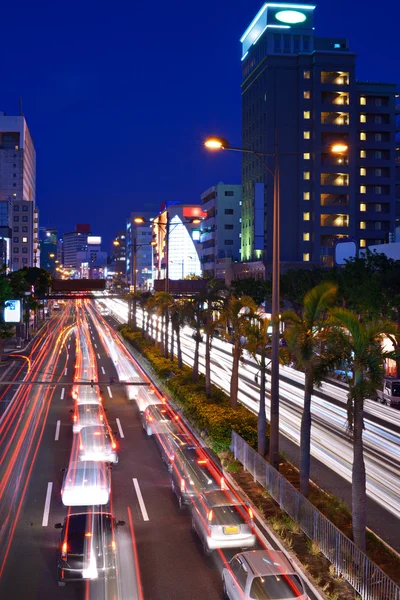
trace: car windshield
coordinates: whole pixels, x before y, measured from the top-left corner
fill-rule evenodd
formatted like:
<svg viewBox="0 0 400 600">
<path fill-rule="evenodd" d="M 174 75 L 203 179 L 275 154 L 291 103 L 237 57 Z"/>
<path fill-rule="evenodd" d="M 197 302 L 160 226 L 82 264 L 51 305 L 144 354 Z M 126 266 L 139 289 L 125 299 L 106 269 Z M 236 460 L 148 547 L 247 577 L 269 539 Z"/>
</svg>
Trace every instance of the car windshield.
<svg viewBox="0 0 400 600">
<path fill-rule="evenodd" d="M 213 517 L 212 524 L 215 525 L 227 526 L 243 524 L 245 512 L 246 510 L 244 506 L 230 505 L 224 505 L 222 506 L 213 507 Z"/>
<path fill-rule="evenodd" d="M 89 542 L 93 543 L 97 551 L 101 550 L 105 546 L 109 545 L 112 535 L 112 526 L 110 516 L 105 514 L 96 513 L 94 514 L 87 514 L 73 515 L 69 518 L 67 539 L 68 549 L 68 554 L 84 555 L 85 551 L 85 541 L 87 546 Z"/>
<path fill-rule="evenodd" d="M 71 464 L 68 469 L 67 482 L 68 487 L 82 486 L 82 487 L 102 485 L 105 485 L 106 481 L 105 468 L 103 464 L 95 462 L 81 461 L 83 462 L 75 462 Z"/>
<path fill-rule="evenodd" d="M 68 539 L 68 554 L 79 554 L 83 555 L 85 533 L 87 520 L 87 514 L 73 516 L 69 519 L 67 539 Z"/>
<path fill-rule="evenodd" d="M 398 382 L 394 383 L 392 383 L 392 396 L 396 397 L 400 397 L 400 383 Z"/>
<path fill-rule="evenodd" d="M 301 597 L 304 592 L 300 578 L 296 575 L 278 574 L 280 575 L 272 575 L 261 577 L 256 577 L 253 579 L 250 591 L 250 598 L 256 600 L 289 600 Z"/>
</svg>

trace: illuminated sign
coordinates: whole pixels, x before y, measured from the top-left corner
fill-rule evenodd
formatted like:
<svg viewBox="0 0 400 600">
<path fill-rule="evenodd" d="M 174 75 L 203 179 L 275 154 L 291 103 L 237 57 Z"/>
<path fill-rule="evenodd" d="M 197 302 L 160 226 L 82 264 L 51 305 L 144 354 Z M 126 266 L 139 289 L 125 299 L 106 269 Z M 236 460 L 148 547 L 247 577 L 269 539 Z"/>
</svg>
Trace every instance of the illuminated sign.
<svg viewBox="0 0 400 600">
<path fill-rule="evenodd" d="M 201 206 L 197 205 L 192 205 L 190 206 L 184 206 L 183 209 L 183 216 L 189 218 L 205 218 L 208 214 L 202 210 Z"/>
<path fill-rule="evenodd" d="M 193 230 L 192 233 L 192 237 L 193 241 L 200 241 L 200 230 Z"/>
<path fill-rule="evenodd" d="M 6 301 L 4 309 L 4 322 L 9 323 L 19 323 L 21 320 L 21 300 L 10 300 Z"/>
<path fill-rule="evenodd" d="M 307 18 L 305 14 L 301 12 L 292 10 L 283 10 L 285 11 L 280 11 L 275 14 L 275 18 L 280 21 L 284 23 L 291 24 L 295 24 L 304 22 Z"/>
<path fill-rule="evenodd" d="M 102 240 L 101 236 L 88 236 L 87 241 L 88 245 L 100 245 Z"/>
</svg>

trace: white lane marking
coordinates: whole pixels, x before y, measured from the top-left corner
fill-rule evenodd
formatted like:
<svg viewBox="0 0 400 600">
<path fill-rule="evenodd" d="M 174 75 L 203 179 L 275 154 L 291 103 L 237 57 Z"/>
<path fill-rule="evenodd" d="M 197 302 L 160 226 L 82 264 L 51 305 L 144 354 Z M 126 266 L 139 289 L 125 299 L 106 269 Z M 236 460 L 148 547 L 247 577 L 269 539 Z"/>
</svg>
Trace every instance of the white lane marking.
<svg viewBox="0 0 400 600">
<path fill-rule="evenodd" d="M 101 366 L 102 373 L 105 375 L 105 371 L 103 366 Z"/>
<path fill-rule="evenodd" d="M 94 347 L 97 348 L 97 344 L 95 343 L 94 342 Z"/>
<path fill-rule="evenodd" d="M 70 349 L 70 343 L 68 346 L 68 349 Z"/>
<path fill-rule="evenodd" d="M 67 373 L 67 368 L 65 368 L 64 374 L 66 377 Z"/>
<path fill-rule="evenodd" d="M 61 393 L 60 399 L 62 400 L 64 399 L 65 389 L 66 388 L 62 388 Z"/>
<path fill-rule="evenodd" d="M 145 505 L 143 499 L 137 478 L 133 478 L 133 482 L 137 496 L 141 510 L 144 522 L 145 521 L 149 521 L 149 519 Z"/>
<path fill-rule="evenodd" d="M 107 390 L 110 398 L 114 398 L 113 397 L 111 390 L 109 386 L 107 386 Z"/>
<path fill-rule="evenodd" d="M 116 421 L 119 432 L 121 438 L 124 438 L 124 435 L 120 421 L 120 419 L 118 418 L 116 418 Z"/>
<path fill-rule="evenodd" d="M 47 488 L 43 518 L 42 522 L 42 526 L 44 526 L 44 527 L 48 525 L 49 514 L 50 508 L 51 498 L 53 483 L 49 481 Z"/>
<path fill-rule="evenodd" d="M 100 361 L 100 357 L 101 358 L 99 353 L 97 353 L 98 358 Z"/>
<path fill-rule="evenodd" d="M 61 422 L 59 419 L 57 422 L 55 436 L 55 441 L 57 441 L 59 440 L 60 426 Z"/>
</svg>

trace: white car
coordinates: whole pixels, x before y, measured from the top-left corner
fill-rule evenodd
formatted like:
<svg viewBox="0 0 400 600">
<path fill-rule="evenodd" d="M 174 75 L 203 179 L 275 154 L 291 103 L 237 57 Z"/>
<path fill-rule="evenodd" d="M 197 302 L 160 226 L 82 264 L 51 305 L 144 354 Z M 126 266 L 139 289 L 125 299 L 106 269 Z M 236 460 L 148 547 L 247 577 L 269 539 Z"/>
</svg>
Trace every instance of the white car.
<svg viewBox="0 0 400 600">
<path fill-rule="evenodd" d="M 253 515 L 251 509 L 235 497 L 233 493 L 228 490 L 222 491 L 213 490 L 199 493 L 192 502 L 192 528 L 198 535 L 203 545 L 204 553 L 208 554 L 217 549 L 238 548 L 254 548 L 256 541 L 253 525 Z"/>
<path fill-rule="evenodd" d="M 112 437 L 108 427 L 104 425 L 105 426 L 93 426 L 83 427 L 79 433 L 79 438 L 78 461 L 101 461 L 111 463 L 118 463 L 117 445 L 115 441 Z"/>
<path fill-rule="evenodd" d="M 97 404 L 97 405 L 102 403 L 102 399 L 100 395 L 97 390 L 89 386 L 79 386 L 78 390 L 75 386 L 72 393 L 73 398 L 77 404 Z"/>
<path fill-rule="evenodd" d="M 102 426 L 106 421 L 104 410 L 101 404 L 76 404 L 73 416 L 73 433 L 79 433 L 83 427 L 92 426 Z"/>
<path fill-rule="evenodd" d="M 64 506 L 81 506 L 104 505 L 108 504 L 110 495 L 110 470 L 103 462 L 89 461 L 71 461 L 65 475 L 61 493 L 62 499 Z"/>
<path fill-rule="evenodd" d="M 308 596 L 304 589 L 302 581 L 283 552 L 271 550 L 256 550 L 240 553 L 234 556 L 227 567 L 223 569 L 222 575 L 224 598 L 231 600 L 268 600 L 272 599 L 287 600 L 308 600 Z"/>
</svg>

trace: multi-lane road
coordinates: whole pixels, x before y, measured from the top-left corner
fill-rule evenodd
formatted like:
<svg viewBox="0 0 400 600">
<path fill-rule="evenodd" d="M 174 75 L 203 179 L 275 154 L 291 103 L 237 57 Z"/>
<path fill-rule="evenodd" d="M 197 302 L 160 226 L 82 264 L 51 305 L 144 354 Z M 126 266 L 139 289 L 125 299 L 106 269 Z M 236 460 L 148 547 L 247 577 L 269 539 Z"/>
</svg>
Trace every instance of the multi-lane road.
<svg viewBox="0 0 400 600">
<path fill-rule="evenodd" d="M 367 492 L 370 499 L 367 524 L 387 541 L 400 552 L 400 541 L 392 525 L 400 513 L 400 411 L 367 399 L 365 406 L 365 426 L 364 439 L 367 476 Z M 352 447 L 346 425 L 346 390 L 334 384 L 324 383 L 320 389 L 314 391 L 312 402 L 312 430 L 311 451 L 317 465 L 320 485 L 349 501 L 352 464 Z M 280 386 L 280 423 L 281 433 L 287 441 L 288 451 L 293 452 L 292 444 L 298 446 L 303 398 L 304 374 L 288 367 L 281 367 Z M 230 344 L 220 339 L 214 339 L 211 355 L 211 376 L 214 383 L 229 393 L 232 362 L 232 350 Z M 259 396 L 259 387 L 255 380 L 258 368 L 253 359 L 244 351 L 244 360 L 239 369 L 239 400 L 254 412 L 258 412 Z M 194 343 L 191 329 L 187 327 L 182 329 L 181 340 L 184 362 L 193 365 Z M 116 318 L 123 322 L 127 321 L 127 303 L 121 300 L 105 300 Z M 204 352 L 200 351 L 200 370 L 204 371 Z M 269 413 L 268 376 L 266 406 Z M 323 470 L 325 466 L 333 472 L 331 476 Z M 139 322 L 142 317 L 139 310 Z"/>
<path fill-rule="evenodd" d="M 50 321 L 31 349 L 30 360 L 15 365 L 15 369 L 7 372 L 6 380 L 16 379 L 23 384 L 0 387 L 0 403 L 3 408 L 0 417 L 0 598 L 6 600 L 17 598 L 40 600 L 60 598 L 91 598 L 95 600 L 150 600 L 184 598 L 213 600 L 222 598 L 221 572 L 224 562 L 234 555 L 236 551 L 216 552 L 210 557 L 204 556 L 201 544 L 191 530 L 189 511 L 180 511 L 171 489 L 171 480 L 152 439 L 146 436 L 139 420 L 137 404 L 128 398 L 130 388 L 118 384 L 120 380 L 135 382 L 144 381 L 146 385 L 136 388 L 145 398 L 148 382 L 110 325 L 96 310 L 93 302 L 68 303 L 60 314 Z M 64 588 L 57 588 L 57 555 L 61 535 L 54 525 L 62 522 L 68 513 L 89 511 L 92 507 L 65 507 L 61 500 L 61 488 L 65 470 L 68 466 L 74 445 L 72 426 L 73 392 L 92 380 L 99 381 L 98 393 L 102 396 L 108 422 L 117 442 L 120 460 L 111 470 L 111 501 L 103 510 L 112 513 L 118 521 L 124 521 L 126 526 L 118 528 L 117 539 L 118 578 L 110 588 L 100 581 L 70 583 Z M 259 545 L 268 543 L 259 530 Z"/>
</svg>

